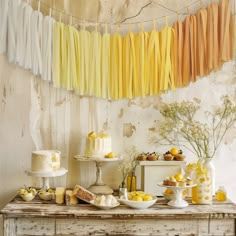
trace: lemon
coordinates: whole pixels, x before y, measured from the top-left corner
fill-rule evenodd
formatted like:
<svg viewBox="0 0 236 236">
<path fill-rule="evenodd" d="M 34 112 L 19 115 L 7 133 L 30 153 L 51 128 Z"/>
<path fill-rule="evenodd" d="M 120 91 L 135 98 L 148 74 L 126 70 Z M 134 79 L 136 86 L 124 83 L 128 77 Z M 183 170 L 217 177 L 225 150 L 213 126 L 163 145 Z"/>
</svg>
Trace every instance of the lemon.
<svg viewBox="0 0 236 236">
<path fill-rule="evenodd" d="M 143 201 L 143 198 L 141 196 L 137 195 L 133 196 L 132 200 L 135 201 Z"/>
<path fill-rule="evenodd" d="M 143 201 L 151 201 L 153 199 L 151 195 L 149 194 L 145 194 L 143 197 Z"/>
<path fill-rule="evenodd" d="M 111 158 L 115 157 L 115 153 L 114 152 L 110 152 L 104 156 L 107 158 Z"/>
<path fill-rule="evenodd" d="M 181 173 L 177 173 L 175 176 L 175 178 L 178 182 L 179 181 L 183 179 L 183 175 Z"/>
<path fill-rule="evenodd" d="M 174 147 L 174 148 L 171 149 L 170 152 L 173 156 L 177 155 L 179 152 L 179 150 L 178 149 Z"/>
<path fill-rule="evenodd" d="M 146 194 L 142 191 L 137 191 L 136 194 L 137 195 L 141 197 L 142 197 Z"/>
<path fill-rule="evenodd" d="M 93 131 L 89 133 L 88 136 L 90 138 L 96 138 L 96 133 Z"/>
<path fill-rule="evenodd" d="M 166 195 L 167 194 L 173 194 L 173 193 L 172 189 L 168 188 L 165 190 Z"/>
</svg>

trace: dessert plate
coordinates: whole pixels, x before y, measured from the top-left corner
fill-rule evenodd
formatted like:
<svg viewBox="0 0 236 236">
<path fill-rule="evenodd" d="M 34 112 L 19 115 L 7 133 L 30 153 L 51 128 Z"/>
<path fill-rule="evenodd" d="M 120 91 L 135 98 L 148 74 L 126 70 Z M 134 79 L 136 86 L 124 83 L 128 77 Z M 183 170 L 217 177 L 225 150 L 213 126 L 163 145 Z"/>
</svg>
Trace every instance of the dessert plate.
<svg viewBox="0 0 236 236">
<path fill-rule="evenodd" d="M 109 206 L 103 205 L 98 205 L 94 203 L 94 200 L 92 200 L 91 199 L 90 204 L 100 209 L 104 210 L 108 210 L 116 207 L 120 205 L 120 203 L 118 202 L 114 205 Z"/>
</svg>

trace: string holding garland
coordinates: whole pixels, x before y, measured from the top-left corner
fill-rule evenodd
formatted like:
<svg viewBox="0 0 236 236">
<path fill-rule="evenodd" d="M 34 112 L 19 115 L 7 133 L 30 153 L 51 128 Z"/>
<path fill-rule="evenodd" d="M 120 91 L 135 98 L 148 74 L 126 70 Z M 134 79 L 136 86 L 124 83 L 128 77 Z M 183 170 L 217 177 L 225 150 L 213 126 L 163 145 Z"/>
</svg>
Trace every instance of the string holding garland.
<svg viewBox="0 0 236 236">
<path fill-rule="evenodd" d="M 85 25 L 79 31 L 72 25 L 74 16 L 70 16 L 68 25 L 61 21 L 61 12 L 59 22 L 48 16 L 43 16 L 40 10 L 40 0 L 36 11 L 28 3 L 12 0 L 0 0 L 8 3 L 7 16 L 10 20 L 13 12 L 18 12 L 11 25 L 4 25 L 4 20 L 0 26 L 8 28 L 5 36 L 8 40 L 8 50 L 4 49 L 8 55 L 9 61 L 17 63 L 25 69 L 29 69 L 35 74 L 48 81 L 52 81 L 54 87 L 67 89 L 83 96 L 94 96 L 109 99 L 119 99 L 149 96 L 159 94 L 173 89 L 188 86 L 189 82 L 194 82 L 200 77 L 220 68 L 224 61 L 233 60 L 233 47 L 234 22 L 229 0 L 220 0 L 219 4 L 213 2 L 206 7 L 198 10 L 196 14 L 187 16 L 183 21 L 177 20 L 172 27 L 168 25 L 168 17 L 165 17 L 166 23 L 162 30 L 157 31 L 154 19 L 152 32 L 145 32 L 143 26 L 138 34 L 131 31 L 130 22 L 128 26 L 128 31 L 125 35 L 121 35 L 118 30 L 113 34 L 108 33 L 107 28 L 104 34 L 97 31 L 97 27 L 91 32 L 85 29 Z"/>
</svg>

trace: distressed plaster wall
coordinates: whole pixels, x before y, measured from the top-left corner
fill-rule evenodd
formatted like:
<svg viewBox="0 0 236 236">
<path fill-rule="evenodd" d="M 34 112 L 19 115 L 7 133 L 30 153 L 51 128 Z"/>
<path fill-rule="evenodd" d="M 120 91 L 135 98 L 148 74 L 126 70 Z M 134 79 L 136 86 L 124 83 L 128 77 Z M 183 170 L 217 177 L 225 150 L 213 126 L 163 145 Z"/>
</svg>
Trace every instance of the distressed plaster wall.
<svg viewBox="0 0 236 236">
<path fill-rule="evenodd" d="M 94 163 L 80 163 L 73 160 L 73 155 L 84 152 L 85 137 L 92 129 L 105 130 L 110 133 L 113 139 L 113 148 L 116 153 L 122 153 L 134 145 L 138 151 L 155 151 L 162 152 L 166 151 L 167 147 L 157 146 L 149 142 L 150 136 L 149 130 L 160 119 L 159 106 L 161 101 L 168 102 L 177 101 L 185 99 L 198 99 L 203 108 L 208 109 L 219 102 L 219 98 L 224 94 L 229 94 L 236 97 L 236 75 L 234 62 L 225 63 L 221 70 L 211 74 L 186 88 L 180 89 L 158 96 L 129 100 L 109 101 L 102 99 L 84 97 L 62 90 L 53 88 L 50 84 L 32 76 L 30 72 L 7 62 L 5 55 L 0 55 L 0 185 L 0 209 L 15 194 L 17 189 L 25 185 L 41 185 L 38 179 L 33 179 L 23 172 L 30 167 L 31 153 L 35 148 L 52 149 L 58 149 L 62 151 L 62 165 L 69 170 L 68 175 L 50 180 L 53 186 L 65 186 L 72 187 L 77 183 L 87 186 L 93 182 L 96 176 Z M 194 1 L 186 0 L 170 1 L 147 1 L 143 0 L 135 1 L 108 1 L 104 0 L 96 1 L 69 1 L 46 1 L 42 1 L 66 12 L 91 21 L 118 22 L 139 22 L 173 13 L 157 4 L 161 4 L 174 10 L 183 9 L 179 17 L 183 18 L 186 11 L 185 7 Z M 235 127 L 226 138 L 226 143 L 221 146 L 215 158 L 216 172 L 216 184 L 225 186 L 231 199 L 236 202 L 235 192 L 236 188 L 234 167 L 236 163 L 236 150 Z M 118 188 L 121 176 L 117 169 L 117 163 L 108 163 L 103 165 L 103 180 L 113 188 Z M 194 157 L 186 151 L 187 162 L 196 161 Z M 157 26 L 160 30 L 164 23 L 164 18 L 157 20 Z M 193 14 L 200 6 L 196 3 L 189 9 Z M 121 24 L 120 29 L 124 34 L 127 29 L 127 24 Z M 144 27 L 149 30 L 152 26 L 152 22 L 146 22 Z M 169 22 L 176 20 L 176 15 L 169 16 Z M 132 29 L 137 31 L 140 25 L 132 25 Z M 81 23 L 78 19 L 74 18 L 73 23 Z M 42 10 L 46 13 L 46 8 L 42 3 Z M 58 18 L 58 12 L 54 11 L 55 18 Z M 90 22 L 90 28 L 94 29 L 94 24 Z M 111 31 L 115 31 L 115 26 L 111 25 Z M 202 2 L 207 5 L 207 0 Z M 199 117 L 204 121 L 204 116 Z M 64 21 L 68 20 L 64 15 Z"/>
</svg>

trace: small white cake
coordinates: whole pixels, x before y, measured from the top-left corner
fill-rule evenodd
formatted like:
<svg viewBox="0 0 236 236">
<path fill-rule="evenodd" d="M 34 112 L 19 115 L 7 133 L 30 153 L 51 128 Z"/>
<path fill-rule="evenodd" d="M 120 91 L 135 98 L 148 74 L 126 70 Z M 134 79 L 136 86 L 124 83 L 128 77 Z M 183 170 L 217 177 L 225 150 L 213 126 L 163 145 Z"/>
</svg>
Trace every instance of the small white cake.
<svg viewBox="0 0 236 236">
<path fill-rule="evenodd" d="M 38 150 L 40 151 L 36 151 L 32 152 L 31 163 L 31 170 L 37 172 L 49 172 L 54 171 L 60 169 L 60 152 L 55 150 Z"/>
<path fill-rule="evenodd" d="M 96 158 L 104 158 L 108 153 L 112 152 L 112 140 L 110 135 L 106 133 L 101 132 L 101 133 L 90 132 L 86 138 L 85 154 L 87 157 Z"/>
</svg>

